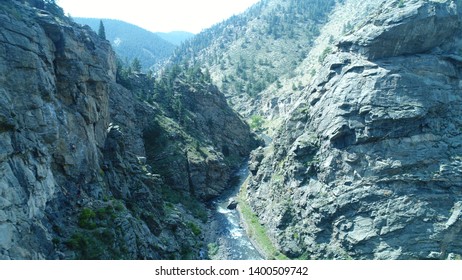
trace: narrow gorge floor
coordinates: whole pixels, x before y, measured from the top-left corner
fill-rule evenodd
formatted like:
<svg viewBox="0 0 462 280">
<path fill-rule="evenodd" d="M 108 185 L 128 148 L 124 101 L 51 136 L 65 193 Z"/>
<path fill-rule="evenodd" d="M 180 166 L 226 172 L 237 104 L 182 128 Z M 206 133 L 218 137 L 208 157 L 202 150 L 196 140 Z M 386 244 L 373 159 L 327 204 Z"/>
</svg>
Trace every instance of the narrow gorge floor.
<svg viewBox="0 0 462 280">
<path fill-rule="evenodd" d="M 248 166 L 246 162 L 239 170 L 236 175 L 235 186 L 233 183 L 231 190 L 225 193 L 220 197 L 212 202 L 210 220 L 210 230 L 208 238 L 208 254 L 210 259 L 223 260 L 263 260 L 262 256 L 254 246 L 242 224 L 240 216 L 236 209 L 228 209 L 229 202 L 238 194 L 240 187 L 248 175 Z"/>
</svg>

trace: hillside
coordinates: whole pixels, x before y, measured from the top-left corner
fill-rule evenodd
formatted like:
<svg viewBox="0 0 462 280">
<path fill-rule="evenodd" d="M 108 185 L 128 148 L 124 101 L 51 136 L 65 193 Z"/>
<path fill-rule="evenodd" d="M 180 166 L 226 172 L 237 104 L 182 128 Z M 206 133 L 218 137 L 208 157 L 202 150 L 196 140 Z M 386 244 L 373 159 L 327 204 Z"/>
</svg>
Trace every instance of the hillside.
<svg viewBox="0 0 462 280">
<path fill-rule="evenodd" d="M 163 37 L 139 27 L 119 20 L 107 19 L 102 19 L 106 34 L 106 39 L 110 41 L 113 49 L 123 62 L 131 63 L 136 58 L 138 58 L 144 71 L 158 68 L 173 52 L 177 45 L 166 40 L 164 34 Z M 76 23 L 89 26 L 96 32 L 98 32 L 100 21 L 100 19 L 90 18 L 73 18 Z"/>
<path fill-rule="evenodd" d="M 329 13 L 335 5 L 335 0 L 317 0 L 313 1 L 295 0 L 285 1 L 263 0 L 252 7 L 242 14 L 234 16 L 202 32 L 186 43 L 176 52 L 171 62 L 176 63 L 186 60 L 193 61 L 208 68 L 213 80 L 226 95 L 232 107 L 249 119 L 253 115 L 261 115 L 269 118 L 272 114 L 279 115 L 279 111 L 284 111 L 285 100 L 279 100 L 279 95 L 282 95 L 281 99 L 286 99 L 285 94 L 286 89 L 291 91 L 304 88 L 307 84 L 304 80 L 296 81 L 285 88 L 284 78 L 294 76 L 294 71 L 302 63 L 313 46 L 321 28 L 326 21 Z M 268 106 L 271 113 L 261 111 Z"/>
<path fill-rule="evenodd" d="M 154 33 L 156 34 L 163 39 L 177 46 L 181 45 L 181 44 L 189 39 L 191 39 L 194 35 L 193 33 L 182 31 L 173 31 L 171 32 L 158 32 Z"/>
</svg>

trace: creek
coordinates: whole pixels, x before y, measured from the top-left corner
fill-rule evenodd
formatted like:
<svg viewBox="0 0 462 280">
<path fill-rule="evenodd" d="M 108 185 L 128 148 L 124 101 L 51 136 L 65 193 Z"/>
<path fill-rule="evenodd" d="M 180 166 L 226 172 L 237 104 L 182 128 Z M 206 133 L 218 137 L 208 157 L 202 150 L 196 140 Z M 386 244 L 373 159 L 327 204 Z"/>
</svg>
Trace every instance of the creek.
<svg viewBox="0 0 462 280">
<path fill-rule="evenodd" d="M 209 240 L 216 239 L 213 242 L 216 252 L 211 256 L 213 259 L 228 260 L 261 260 L 264 258 L 253 245 L 243 226 L 237 209 L 228 209 L 228 207 L 230 200 L 236 197 L 241 187 L 248 175 L 248 166 L 247 163 L 242 166 L 235 175 L 237 179 L 232 181 L 236 182 L 230 190 L 212 202 L 211 226 L 213 232 L 212 236 Z"/>
</svg>

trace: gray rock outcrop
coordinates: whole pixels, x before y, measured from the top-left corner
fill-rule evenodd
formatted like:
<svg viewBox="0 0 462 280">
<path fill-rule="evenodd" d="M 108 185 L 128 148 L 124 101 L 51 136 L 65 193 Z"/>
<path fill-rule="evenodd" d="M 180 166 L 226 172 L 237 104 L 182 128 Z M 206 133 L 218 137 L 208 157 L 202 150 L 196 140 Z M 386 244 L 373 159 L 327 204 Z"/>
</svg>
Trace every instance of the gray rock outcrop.
<svg viewBox="0 0 462 280">
<path fill-rule="evenodd" d="M 395 1 L 385 1 L 378 10 L 377 8 L 369 19 L 361 25 L 357 31 L 341 39 L 339 46 L 343 49 L 358 52 L 370 59 L 376 59 L 401 55 L 421 53 L 427 52 L 441 45 L 442 41 L 449 40 L 460 31 L 459 20 L 459 15 L 461 11 L 460 5 L 457 5 L 455 1 L 448 3 L 447 2 L 429 1 L 423 4 L 419 1 L 406 1 L 401 4 Z"/>
<path fill-rule="evenodd" d="M 0 181 L 2 202 L 1 217 L 1 258 L 46 258 L 53 251 L 52 236 L 47 228 L 51 228 L 47 214 L 58 217 L 63 213 L 47 213 L 51 201 L 58 197 L 64 202 L 69 198 L 74 201 L 81 184 L 99 181 L 98 177 L 100 148 L 104 146 L 106 131 L 109 122 L 108 103 L 108 84 L 114 77 L 114 55 L 108 44 L 102 43 L 95 44 L 96 39 L 89 31 L 76 29 L 67 24 L 58 24 L 54 16 L 46 11 L 27 7 L 12 1 L 2 3 L 0 19 L 1 29 L 1 65 L 2 77 L 0 82 L 2 122 L 1 127 L 1 155 L 0 163 L 2 174 Z"/>
<path fill-rule="evenodd" d="M 193 184 L 192 188 L 186 187 L 179 201 L 170 200 L 167 193 L 175 187 L 164 174 L 157 174 L 149 164 L 155 162 L 155 157 L 166 155 L 154 153 L 160 139 L 168 139 L 168 144 L 183 148 L 177 151 L 183 156 L 189 152 L 183 139 L 194 140 L 201 126 L 189 128 L 190 137 L 178 136 L 183 129 L 180 125 L 163 127 L 154 135 L 147 133 L 156 123 L 156 118 L 169 118 L 160 106 L 140 102 L 133 93 L 116 83 L 116 70 L 115 55 L 107 41 L 101 39 L 87 27 L 81 27 L 62 15 L 58 7 L 50 2 L 9 0 L 0 2 L 0 259 L 167 259 L 194 258 L 201 246 L 200 237 L 203 221 L 194 206 L 206 207 L 197 201 L 212 196 L 223 190 L 232 166 L 227 160 L 231 155 L 237 158 L 249 152 L 254 141 L 247 125 L 228 107 L 221 93 L 216 91 L 199 102 L 204 106 L 197 114 L 214 129 L 214 135 L 203 139 L 210 147 L 210 154 L 196 156 L 189 169 L 175 169 L 175 165 L 188 166 L 188 157 L 168 157 L 170 173 Z M 205 184 L 201 178 L 222 183 L 214 190 L 211 183 Z M 210 93 L 206 92 L 186 97 L 193 104 L 193 99 Z M 196 204 L 187 206 L 193 200 Z M 217 173 L 212 172 L 217 165 Z"/>
<path fill-rule="evenodd" d="M 303 96 L 293 104 L 291 116 L 287 117 L 268 148 L 253 152 L 251 159 L 251 176 L 248 188 L 248 198 L 253 208 L 269 231 L 270 236 L 281 251 L 291 257 L 354 259 L 444 259 L 462 255 L 460 206 L 462 199 L 462 171 L 461 96 L 462 84 L 461 3 L 457 1 L 417 1 L 378 1 L 369 17 L 350 33 L 333 39 L 337 42 L 318 70 L 313 83 L 305 89 Z"/>
</svg>

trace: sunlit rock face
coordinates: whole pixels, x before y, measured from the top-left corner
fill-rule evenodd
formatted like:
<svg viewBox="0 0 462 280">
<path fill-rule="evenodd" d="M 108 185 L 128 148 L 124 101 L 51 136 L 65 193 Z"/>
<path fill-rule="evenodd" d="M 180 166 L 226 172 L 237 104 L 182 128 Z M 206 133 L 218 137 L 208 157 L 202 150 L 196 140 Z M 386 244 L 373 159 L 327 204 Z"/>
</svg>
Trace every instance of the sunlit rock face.
<svg viewBox="0 0 462 280">
<path fill-rule="evenodd" d="M 311 85 L 305 89 L 303 96 L 293 104 L 291 116 L 285 119 L 271 146 L 264 150 L 255 151 L 251 158 L 251 178 L 248 195 L 254 209 L 270 231 L 273 239 L 283 252 L 293 257 L 353 259 L 445 259 L 462 255 L 461 230 L 462 176 L 461 91 L 462 87 L 461 26 L 462 5 L 456 1 L 378 1 L 369 5 L 368 16 L 349 32 L 332 38 L 332 44 Z M 337 12 L 345 7 L 339 4 Z M 355 1 L 345 1 L 346 6 Z"/>
</svg>

